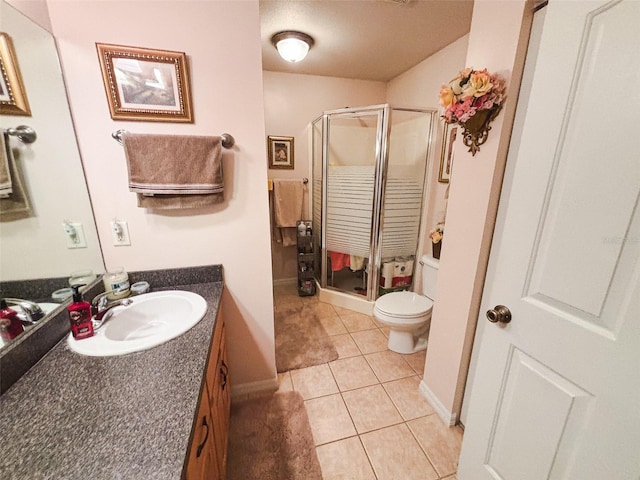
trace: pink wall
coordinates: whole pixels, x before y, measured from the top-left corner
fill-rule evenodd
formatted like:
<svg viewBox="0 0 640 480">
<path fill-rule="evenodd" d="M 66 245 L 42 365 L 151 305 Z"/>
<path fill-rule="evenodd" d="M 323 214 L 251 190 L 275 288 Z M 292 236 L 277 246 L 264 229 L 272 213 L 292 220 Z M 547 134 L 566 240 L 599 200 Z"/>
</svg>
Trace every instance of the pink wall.
<svg viewBox="0 0 640 480">
<path fill-rule="evenodd" d="M 124 266 L 127 270 L 146 270 L 223 263 L 227 293 L 224 298 L 231 369 L 234 385 L 247 385 L 273 381 L 276 377 L 274 351 L 273 314 L 267 193 L 265 186 L 267 178 L 258 1 L 105 1 L 97 2 L 49 0 L 49 12 L 59 48 L 106 267 Z M 133 132 L 214 135 L 229 132 L 236 138 L 236 148 L 224 152 L 225 204 L 207 209 L 162 214 L 152 213 L 136 206 L 136 196 L 127 189 L 127 170 L 122 147 L 111 138 L 111 132 L 125 128 Z M 110 117 L 95 46 L 96 42 L 181 51 L 188 54 L 195 121 L 191 124 L 113 121 Z M 115 218 L 128 222 L 132 244 L 129 248 L 112 246 L 109 222 Z"/>
<path fill-rule="evenodd" d="M 265 111 L 265 125 L 267 135 L 284 136 L 293 136 L 295 140 L 295 170 L 268 170 L 268 177 L 283 179 L 310 177 L 311 164 L 308 125 L 325 111 L 347 107 L 365 106 L 385 103 L 386 91 L 386 83 L 380 82 L 263 71 Z M 273 279 L 278 280 L 295 278 L 297 274 L 296 247 L 283 247 L 275 241 L 272 245 L 273 267 Z"/>
<path fill-rule="evenodd" d="M 47 5 L 46 0 L 5 0 L 10 4 L 39 25 L 48 31 L 52 33 L 52 28 Z"/>
<path fill-rule="evenodd" d="M 423 384 L 444 410 L 455 415 L 459 414 L 463 395 L 475 327 L 478 319 L 480 302 L 506 157 L 528 35 L 532 8 L 523 0 L 498 1 L 492 0 L 475 0 L 466 65 L 501 73 L 508 79 L 508 100 L 502 112 L 493 123 L 488 141 L 475 156 L 469 154 L 459 138 L 456 147 L 455 176 L 451 184 L 447 215 L 446 241 L 443 248 L 438 279 L 438 296 L 433 311 Z"/>
</svg>

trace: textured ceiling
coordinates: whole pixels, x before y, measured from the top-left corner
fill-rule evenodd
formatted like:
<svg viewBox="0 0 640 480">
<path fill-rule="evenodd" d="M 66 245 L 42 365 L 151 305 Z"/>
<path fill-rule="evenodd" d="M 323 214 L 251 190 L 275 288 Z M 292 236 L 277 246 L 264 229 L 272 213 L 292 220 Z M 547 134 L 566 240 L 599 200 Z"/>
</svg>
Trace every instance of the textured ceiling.
<svg viewBox="0 0 640 480">
<path fill-rule="evenodd" d="M 397 76 L 467 33 L 470 28 L 473 4 L 471 0 L 260 0 L 260 6 L 263 66 L 264 70 L 382 81 L 387 81 Z M 287 63 L 279 57 L 270 40 L 272 35 L 283 30 L 297 30 L 311 35 L 316 42 L 306 59 L 296 64 Z"/>
</svg>

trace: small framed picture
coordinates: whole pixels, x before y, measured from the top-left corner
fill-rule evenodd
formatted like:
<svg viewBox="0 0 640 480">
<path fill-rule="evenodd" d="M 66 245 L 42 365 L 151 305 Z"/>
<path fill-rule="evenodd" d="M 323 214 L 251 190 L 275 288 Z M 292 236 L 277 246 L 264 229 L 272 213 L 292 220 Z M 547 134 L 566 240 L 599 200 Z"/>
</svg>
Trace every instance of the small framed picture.
<svg viewBox="0 0 640 480">
<path fill-rule="evenodd" d="M 0 113 L 6 115 L 18 115 L 31 116 L 31 113 L 18 64 L 14 47 L 10 36 L 4 32 L 0 32 Z"/>
<path fill-rule="evenodd" d="M 177 52 L 115 45 L 96 43 L 107 98 L 112 119 L 117 120 L 128 120 L 189 123 L 193 121 L 186 54 L 182 52 Z"/>
<path fill-rule="evenodd" d="M 456 124 L 446 124 L 445 122 L 443 136 L 441 157 L 438 181 L 442 183 L 449 183 L 453 166 L 455 141 L 458 133 L 459 126 Z"/>
<path fill-rule="evenodd" d="M 268 136 L 268 147 L 269 169 L 294 169 L 294 137 L 272 136 Z"/>
</svg>

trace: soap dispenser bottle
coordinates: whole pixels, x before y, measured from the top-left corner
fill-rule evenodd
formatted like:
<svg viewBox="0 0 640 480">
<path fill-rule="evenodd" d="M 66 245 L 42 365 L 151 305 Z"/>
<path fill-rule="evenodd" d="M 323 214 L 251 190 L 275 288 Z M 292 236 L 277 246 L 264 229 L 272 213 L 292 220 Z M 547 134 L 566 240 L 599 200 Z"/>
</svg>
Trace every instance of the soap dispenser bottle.
<svg viewBox="0 0 640 480">
<path fill-rule="evenodd" d="M 69 315 L 73 337 L 77 340 L 88 338 L 94 335 L 94 331 L 91 314 L 91 305 L 87 302 L 83 300 L 82 294 L 78 289 L 83 285 L 72 285 L 73 295 L 73 303 L 67 307 Z"/>
<path fill-rule="evenodd" d="M 16 311 L 8 307 L 6 300 L 1 298 L 0 303 L 0 337 L 6 340 L 10 340 L 21 334 L 24 330 L 21 320 L 20 320 Z"/>
</svg>

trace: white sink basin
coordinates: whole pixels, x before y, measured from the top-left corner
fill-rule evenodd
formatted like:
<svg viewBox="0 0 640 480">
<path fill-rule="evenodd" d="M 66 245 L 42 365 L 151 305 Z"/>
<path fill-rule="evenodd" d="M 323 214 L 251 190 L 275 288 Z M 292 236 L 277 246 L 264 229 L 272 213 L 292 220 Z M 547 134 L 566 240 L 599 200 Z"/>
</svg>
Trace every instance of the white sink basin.
<svg viewBox="0 0 640 480">
<path fill-rule="evenodd" d="M 115 356 L 149 349 L 164 343 L 185 333 L 202 319 L 207 309 L 207 303 L 200 295 L 190 292 L 173 290 L 149 293 L 132 297 L 132 303 L 127 306 L 120 306 L 113 308 L 113 314 L 96 332 L 94 336 L 86 339 L 76 340 L 69 333 L 68 344 L 75 353 L 91 356 Z"/>
</svg>

